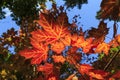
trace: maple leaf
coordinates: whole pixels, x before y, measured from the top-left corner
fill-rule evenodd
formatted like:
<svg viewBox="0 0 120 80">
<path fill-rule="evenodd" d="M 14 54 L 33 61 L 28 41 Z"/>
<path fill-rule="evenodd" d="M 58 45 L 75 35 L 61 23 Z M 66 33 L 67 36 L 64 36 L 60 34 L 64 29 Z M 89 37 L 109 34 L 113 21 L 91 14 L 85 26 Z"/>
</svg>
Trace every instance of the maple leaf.
<svg viewBox="0 0 120 80">
<path fill-rule="evenodd" d="M 107 56 L 110 49 L 110 45 L 104 42 L 102 43 L 100 43 L 95 50 L 96 53 L 99 53 L 104 52 Z"/>
<path fill-rule="evenodd" d="M 91 69 L 93 69 L 93 67 L 88 64 L 84 64 L 77 66 L 78 70 L 82 75 L 87 74 L 88 74 Z"/>
<path fill-rule="evenodd" d="M 59 13 L 59 14 L 56 18 L 52 15 L 50 14 L 52 13 L 44 14 L 46 13 L 41 13 L 40 15 L 40 19 L 41 20 L 37 21 L 39 25 L 41 25 L 43 29 L 37 30 L 38 31 L 34 31 L 30 34 L 32 34 L 31 43 L 34 47 L 34 45 L 39 45 L 39 43 L 43 43 L 47 45 L 49 44 L 51 45 L 51 49 L 57 53 L 59 54 L 64 50 L 65 46 L 70 46 L 71 42 L 71 35 L 69 30 L 68 29 L 68 22 L 65 22 L 67 18 L 67 17 L 66 13 L 62 12 L 63 13 Z M 36 41 L 36 44 L 32 44 L 32 41 Z M 51 16 L 52 18 L 51 20 L 49 19 Z M 55 21 L 57 22 L 54 22 Z"/>
<path fill-rule="evenodd" d="M 26 57 L 24 58 L 28 59 L 32 58 L 31 63 L 32 64 L 39 64 L 43 61 L 46 61 L 47 59 L 47 57 L 48 47 L 41 44 L 41 47 L 38 49 L 35 48 L 31 49 L 25 49 L 19 52 L 20 55 Z"/>
<path fill-rule="evenodd" d="M 59 80 L 60 73 L 59 68 L 58 68 L 55 66 L 53 66 L 53 72 L 48 75 L 45 80 Z"/>
<path fill-rule="evenodd" d="M 53 55 L 52 57 L 55 63 L 64 63 L 66 59 L 62 56 L 61 55 L 57 56 L 58 55 Z"/>
<path fill-rule="evenodd" d="M 51 44 L 51 49 L 57 53 L 57 54 L 61 54 L 61 52 L 65 49 L 65 45 L 61 42 L 55 42 Z"/>
<path fill-rule="evenodd" d="M 65 46 L 69 46 L 71 42 L 71 38 L 70 33 L 66 32 L 66 28 L 55 27 L 57 28 L 51 30 L 55 33 L 53 34 L 50 30 L 49 32 L 47 31 L 48 32 L 40 30 L 34 31 L 30 34 L 32 34 L 31 43 L 31 44 L 37 48 L 38 48 L 40 43 L 45 43 L 47 46 L 47 44 L 51 44 L 53 51 L 57 52 L 58 53 L 59 53 L 64 50 Z M 36 45 L 38 46 L 35 46 Z"/>
<path fill-rule="evenodd" d="M 93 70 L 89 71 L 88 75 L 91 77 L 98 79 L 105 80 L 105 77 L 108 76 L 109 73 L 102 70 Z"/>
<path fill-rule="evenodd" d="M 66 46 L 70 46 L 71 41 L 71 37 L 67 35 L 65 38 L 62 38 L 58 41 L 51 43 L 51 49 L 57 53 L 57 54 L 61 54 L 61 53 L 65 48 Z"/>
<path fill-rule="evenodd" d="M 80 60 L 81 59 L 81 55 L 74 53 L 75 54 L 70 54 L 66 56 L 66 61 L 70 63 L 71 64 L 76 65 L 79 59 Z"/>
<path fill-rule="evenodd" d="M 85 41 L 84 36 L 79 36 L 75 34 L 76 35 L 74 35 L 71 37 L 72 41 L 71 40 L 71 45 L 74 47 L 82 48 L 84 53 L 86 53 L 90 52 L 90 50 L 93 45 L 92 43 L 93 39 L 94 38 L 87 38 Z"/>
<path fill-rule="evenodd" d="M 69 48 L 69 49 L 67 53 L 68 54 L 68 58 L 72 58 L 77 62 L 79 62 L 80 61 L 82 56 L 81 53 L 77 52 L 76 52 L 78 48 L 76 47 L 73 47 Z"/>
<path fill-rule="evenodd" d="M 41 25 L 42 28 L 43 26 L 43 31 L 40 30 L 38 32 L 40 31 L 41 35 L 37 35 L 40 37 L 40 36 L 44 37 L 42 39 L 46 38 L 45 39 L 45 40 L 50 38 L 54 39 L 52 38 L 56 38 L 57 40 L 61 38 L 61 37 L 65 37 L 68 33 L 69 34 L 68 26 L 66 26 L 64 25 L 68 23 L 64 23 L 66 20 L 66 18 L 63 18 L 61 23 L 60 19 L 59 21 L 59 17 L 64 17 L 60 15 L 68 16 L 66 14 L 62 13 L 60 14 L 57 20 L 57 22 L 53 22 L 57 19 L 53 17 L 55 16 L 50 15 L 52 14 L 51 13 L 47 14 L 43 13 L 40 13 L 40 20 L 37 21 L 39 25 Z M 34 32 L 33 33 L 34 35 Z"/>
<path fill-rule="evenodd" d="M 66 36 L 60 39 L 60 40 L 64 45 L 69 46 L 71 45 L 71 34 L 67 34 Z"/>
<path fill-rule="evenodd" d="M 106 35 L 108 34 L 109 28 L 107 28 L 107 24 L 102 21 L 99 23 L 99 24 L 98 28 L 96 28 L 92 27 L 92 29 L 88 31 L 89 37 L 91 37 L 96 38 L 94 40 L 94 44 L 98 44 L 104 41 Z"/>
<path fill-rule="evenodd" d="M 42 30 L 38 30 L 36 31 L 31 32 L 32 36 L 31 38 L 31 42 L 33 40 L 35 40 L 39 43 L 44 43 L 49 44 L 57 40 L 58 40 L 56 36 L 58 35 L 55 35 L 51 32 L 49 30 L 49 32 Z"/>
<path fill-rule="evenodd" d="M 78 48 L 79 47 L 74 46 L 70 48 L 69 47 L 68 54 L 71 54 L 74 53 L 72 54 L 76 53 L 76 52 Z"/>
<path fill-rule="evenodd" d="M 43 64 L 45 65 L 41 65 L 37 67 L 37 70 L 43 72 L 48 75 L 52 73 L 53 71 L 53 64 L 47 63 Z"/>
<path fill-rule="evenodd" d="M 73 34 L 71 38 L 72 42 L 71 40 L 71 45 L 74 46 L 81 48 L 84 41 L 85 41 L 83 36 L 79 36 L 76 34 L 74 34 L 74 36 Z"/>
<path fill-rule="evenodd" d="M 55 22 L 54 16 L 50 13 L 48 12 L 49 13 L 45 13 L 41 12 L 39 16 L 41 18 L 38 20 L 33 21 L 36 22 L 41 26 L 41 27 L 45 29 L 45 30 L 50 29 L 50 26 L 52 29 L 53 24 L 51 24 Z"/>
<path fill-rule="evenodd" d="M 84 54 L 85 53 L 89 53 L 91 49 L 93 46 L 92 41 L 93 43 L 93 38 L 88 38 L 81 44 L 82 46 Z"/>
<path fill-rule="evenodd" d="M 57 16 L 57 21 L 56 19 L 57 24 L 58 24 L 65 27 L 65 26 L 69 26 L 70 25 L 68 21 L 68 18 L 66 12 L 62 12 L 58 14 L 60 15 Z"/>
</svg>

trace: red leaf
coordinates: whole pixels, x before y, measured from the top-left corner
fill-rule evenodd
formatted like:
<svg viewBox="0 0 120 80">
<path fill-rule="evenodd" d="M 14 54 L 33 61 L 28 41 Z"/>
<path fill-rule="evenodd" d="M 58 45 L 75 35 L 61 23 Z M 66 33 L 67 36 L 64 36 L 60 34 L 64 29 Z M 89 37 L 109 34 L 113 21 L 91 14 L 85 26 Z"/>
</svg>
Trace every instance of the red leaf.
<svg viewBox="0 0 120 80">
<path fill-rule="evenodd" d="M 72 35 L 71 40 L 72 38 L 72 42 L 71 45 L 74 46 L 79 47 L 79 48 L 83 47 L 83 45 L 84 41 L 85 41 L 83 36 L 78 36 L 77 34 L 73 34 L 75 35 Z"/>
<path fill-rule="evenodd" d="M 79 72 L 83 75 L 86 74 L 88 74 L 91 69 L 93 69 L 93 67 L 88 64 L 83 64 L 78 67 Z"/>
<path fill-rule="evenodd" d="M 40 16 L 40 20 L 35 22 L 38 22 L 39 26 L 40 24 L 42 28 L 41 30 L 34 31 L 30 34 L 32 34 L 31 43 L 34 47 L 39 48 L 39 43 L 43 43 L 48 45 L 49 44 L 51 45 L 51 49 L 57 53 L 59 54 L 64 50 L 65 46 L 70 46 L 71 42 L 71 35 L 69 29 L 68 31 L 68 26 L 67 17 L 66 13 L 60 13 L 55 19 L 54 15 L 50 14 L 52 13 L 44 14 L 46 13 L 41 13 Z"/>
<path fill-rule="evenodd" d="M 92 29 L 88 31 L 89 37 L 94 37 L 95 39 L 94 40 L 94 44 L 96 44 L 100 43 L 104 41 L 106 35 L 108 34 L 109 28 L 107 28 L 107 23 L 104 23 L 104 21 L 101 21 L 99 24 L 98 28 L 96 28 L 92 27 Z"/>
<path fill-rule="evenodd" d="M 53 64 L 45 63 L 44 65 L 40 65 L 37 69 L 39 71 L 43 72 L 48 75 L 49 73 L 50 75 L 53 71 Z"/>
<path fill-rule="evenodd" d="M 118 72 L 114 74 L 111 78 L 118 79 L 120 79 L 120 71 L 118 71 Z"/>
<path fill-rule="evenodd" d="M 87 38 L 85 41 L 84 36 L 79 36 L 75 34 L 76 35 L 74 35 L 70 38 L 72 39 L 71 43 L 72 41 L 71 45 L 74 47 L 82 48 L 84 53 L 89 53 L 91 49 L 92 45 L 93 47 L 92 41 L 93 43 L 93 38 Z"/>
<path fill-rule="evenodd" d="M 34 49 L 26 49 L 19 52 L 21 56 L 23 56 L 27 59 L 32 58 L 31 64 L 39 64 L 43 61 L 46 61 L 47 57 L 48 47 L 41 44 L 41 48 L 37 49 L 33 48 Z"/>
<path fill-rule="evenodd" d="M 94 78 L 99 79 L 105 80 L 105 77 L 108 76 L 109 73 L 102 70 L 91 70 L 88 74 L 89 76 Z"/>
</svg>

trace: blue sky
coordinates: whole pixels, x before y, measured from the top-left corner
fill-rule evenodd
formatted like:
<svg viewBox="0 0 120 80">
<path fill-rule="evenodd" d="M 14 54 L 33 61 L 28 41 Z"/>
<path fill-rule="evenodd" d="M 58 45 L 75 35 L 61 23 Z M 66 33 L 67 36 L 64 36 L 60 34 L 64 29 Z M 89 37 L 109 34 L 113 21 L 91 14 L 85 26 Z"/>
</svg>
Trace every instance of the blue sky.
<svg viewBox="0 0 120 80">
<path fill-rule="evenodd" d="M 13 27 L 17 30 L 20 28 L 16 25 L 15 20 L 14 22 L 10 16 L 11 12 L 6 8 L 6 9 L 3 10 L 6 12 L 6 16 L 5 14 L 6 18 L 1 20 L 0 21 L 0 35 L 4 32 L 5 32 L 9 29 Z"/>
</svg>

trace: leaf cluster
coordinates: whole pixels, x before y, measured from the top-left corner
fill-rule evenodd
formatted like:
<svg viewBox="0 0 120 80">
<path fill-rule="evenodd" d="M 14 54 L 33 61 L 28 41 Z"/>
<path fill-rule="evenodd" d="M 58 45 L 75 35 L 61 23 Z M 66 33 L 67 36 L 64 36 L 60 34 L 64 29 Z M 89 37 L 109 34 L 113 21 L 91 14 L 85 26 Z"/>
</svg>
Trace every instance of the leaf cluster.
<svg viewBox="0 0 120 80">
<path fill-rule="evenodd" d="M 69 66 L 70 64 L 74 72 L 81 74 L 79 75 L 82 75 L 78 77 L 85 79 L 86 77 L 89 79 L 107 79 L 116 78 L 114 77 L 110 77 L 110 75 L 112 75 L 109 71 L 105 71 L 108 66 L 112 63 L 110 62 L 114 59 L 108 61 L 108 64 L 104 66 L 106 67 L 103 69 L 96 69 L 88 64 L 80 64 L 79 61 L 81 61 L 82 56 L 81 53 L 91 55 L 89 54 L 94 54 L 99 53 L 101 56 L 101 53 L 103 53 L 107 56 L 109 55 L 111 47 L 112 48 L 116 48 L 120 43 L 120 35 L 115 36 L 113 40 L 112 40 L 108 43 L 104 42 L 106 34 L 107 36 L 109 29 L 108 27 L 107 29 L 107 24 L 103 21 L 101 21 L 98 27 L 99 28 L 90 28 L 92 29 L 87 32 L 88 36 L 85 35 L 85 32 L 82 31 L 82 28 L 79 30 L 71 24 L 69 23 L 68 22 L 68 18 L 66 12 L 64 12 L 63 7 L 57 8 L 56 5 L 53 5 L 53 8 L 50 10 L 44 10 L 44 11 L 40 13 L 40 19 L 35 21 L 36 22 L 41 26 L 41 28 L 35 31 L 31 32 L 31 35 L 30 42 L 32 46 L 32 48 L 27 48 L 19 52 L 20 55 L 25 57 L 27 59 L 31 59 L 31 64 L 33 64 L 37 65 L 37 70 L 41 72 L 45 75 L 44 79 L 54 79 L 56 80 L 61 78 L 58 76 L 62 75 L 60 72 L 62 66 L 66 67 L 68 65 L 64 66 L 65 65 L 63 64 L 67 62 Z M 68 50 L 65 52 L 63 52 L 67 46 L 68 46 Z M 82 50 L 77 52 L 78 48 Z M 75 28 L 74 30 L 76 31 L 72 32 L 73 28 Z M 71 76 L 75 77 L 72 75 L 68 77 L 68 80 Z M 69 71 L 64 73 L 66 74 L 67 75 Z M 57 76 L 56 73 L 60 73 Z M 119 51 L 119 49 L 117 52 L 118 55 Z M 48 52 L 52 51 L 51 54 Z M 69 68 L 69 67 L 66 68 L 70 69 Z M 117 44 L 112 44 L 115 43 Z M 52 78 L 51 76 L 52 74 Z"/>
</svg>

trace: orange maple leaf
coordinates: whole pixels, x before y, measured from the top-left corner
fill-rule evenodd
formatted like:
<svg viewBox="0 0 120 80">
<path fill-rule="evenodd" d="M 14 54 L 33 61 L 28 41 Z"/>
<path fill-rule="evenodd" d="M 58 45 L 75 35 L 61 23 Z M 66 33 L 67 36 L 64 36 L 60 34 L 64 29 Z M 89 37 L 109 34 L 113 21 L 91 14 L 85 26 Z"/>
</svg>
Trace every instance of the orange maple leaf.
<svg viewBox="0 0 120 80">
<path fill-rule="evenodd" d="M 76 34 L 74 34 L 74 36 L 73 34 L 71 38 L 72 42 L 71 40 L 71 45 L 74 46 L 81 48 L 83 45 L 82 45 L 85 40 L 84 41 L 84 36 L 79 36 Z"/>
<path fill-rule="evenodd" d="M 64 50 L 65 46 L 70 46 L 71 42 L 71 35 L 69 30 L 68 29 L 68 25 L 67 25 L 68 23 L 66 21 L 67 17 L 66 19 L 67 15 L 64 13 L 60 13 L 57 17 L 56 19 L 52 14 L 51 16 L 51 13 L 48 14 L 42 13 L 40 15 L 40 19 L 41 20 L 37 21 L 39 25 L 41 25 L 42 28 L 44 28 L 36 31 L 34 31 L 30 34 L 32 34 L 31 43 L 34 47 L 35 44 L 32 44 L 32 41 L 35 40 L 37 41 L 36 45 L 40 43 L 43 43 L 48 45 L 49 44 L 51 45 L 51 49 L 57 53 L 60 53 Z M 52 19 L 49 19 L 50 18 Z"/>
<path fill-rule="evenodd" d="M 110 49 L 110 45 L 104 42 L 102 43 L 100 43 L 95 50 L 96 53 L 99 53 L 104 52 L 107 56 Z"/>
<path fill-rule="evenodd" d="M 88 64 L 83 64 L 77 67 L 79 72 L 83 75 L 86 74 L 88 74 L 91 69 L 93 69 L 93 67 Z"/>
<path fill-rule="evenodd" d="M 74 47 L 75 46 L 79 48 L 82 48 L 84 53 L 88 53 L 93 45 L 92 43 L 93 39 L 94 38 L 87 38 L 85 41 L 84 36 L 79 36 L 75 34 L 76 35 L 74 35 L 70 38 L 72 39 L 71 43 L 72 41 L 71 45 Z"/>
<path fill-rule="evenodd" d="M 57 39 L 58 41 L 57 36 L 57 35 L 54 31 L 55 35 L 51 32 L 49 30 L 49 32 L 42 30 L 36 30 L 38 31 L 34 31 L 30 34 L 32 34 L 31 41 L 34 40 L 35 40 L 39 43 L 44 43 L 49 44 L 56 41 Z"/>
<path fill-rule="evenodd" d="M 43 72 L 48 75 L 52 73 L 53 71 L 53 64 L 47 63 L 43 64 L 45 65 L 41 65 L 37 67 L 37 70 Z"/>
<path fill-rule="evenodd" d="M 104 80 L 105 80 L 105 77 L 108 76 L 109 73 L 102 70 L 91 70 L 88 74 L 89 76 L 97 79 Z"/>
<path fill-rule="evenodd" d="M 92 42 L 93 42 L 93 38 L 88 38 L 81 44 L 82 46 L 84 54 L 85 53 L 89 53 L 93 45 Z"/>
<path fill-rule="evenodd" d="M 32 49 L 25 49 L 19 52 L 20 55 L 26 57 L 24 58 L 28 59 L 32 58 L 31 63 L 32 64 L 39 64 L 43 61 L 46 61 L 47 60 L 47 56 L 48 52 L 47 54 L 48 50 L 48 47 L 41 44 L 39 49 L 34 48 Z"/>
<path fill-rule="evenodd" d="M 52 57 L 55 63 L 64 63 L 66 59 L 62 56 L 60 54 L 59 56 L 53 55 Z"/>
</svg>

